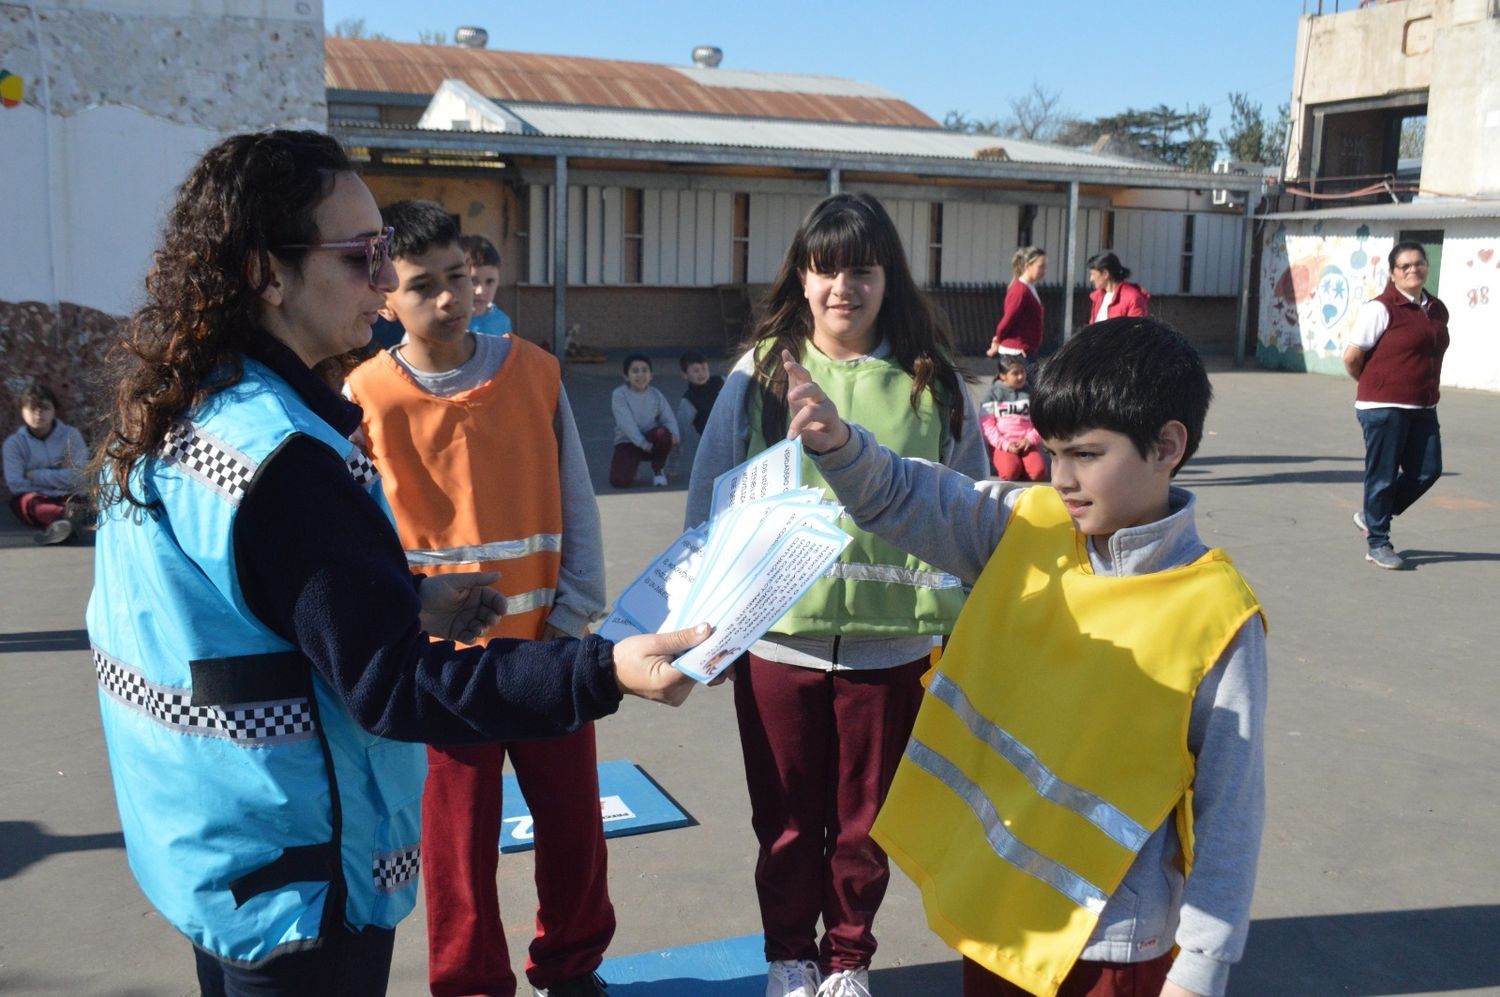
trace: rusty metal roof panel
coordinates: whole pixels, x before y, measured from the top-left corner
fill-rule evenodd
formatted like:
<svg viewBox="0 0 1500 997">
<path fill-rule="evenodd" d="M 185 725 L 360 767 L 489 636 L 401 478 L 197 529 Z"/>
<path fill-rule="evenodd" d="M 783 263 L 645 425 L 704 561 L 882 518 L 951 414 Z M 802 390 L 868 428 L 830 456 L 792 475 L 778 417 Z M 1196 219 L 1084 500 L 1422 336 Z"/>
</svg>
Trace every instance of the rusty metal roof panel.
<svg viewBox="0 0 1500 997">
<path fill-rule="evenodd" d="M 668 66 L 658 64 L 330 37 L 326 41 L 325 78 L 329 88 L 376 92 L 432 94 L 444 79 L 459 79 L 490 99 L 580 106 L 935 128 L 938 123 L 906 101 L 870 84 L 831 77 Z"/>
</svg>

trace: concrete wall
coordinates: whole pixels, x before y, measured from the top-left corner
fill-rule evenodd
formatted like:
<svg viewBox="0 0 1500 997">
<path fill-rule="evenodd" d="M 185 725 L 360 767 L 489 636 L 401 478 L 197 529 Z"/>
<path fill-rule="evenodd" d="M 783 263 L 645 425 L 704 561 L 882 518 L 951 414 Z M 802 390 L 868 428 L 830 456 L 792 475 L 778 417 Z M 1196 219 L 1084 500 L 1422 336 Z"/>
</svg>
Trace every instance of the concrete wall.
<svg viewBox="0 0 1500 997">
<path fill-rule="evenodd" d="M 1500 18 L 1480 17 L 1465 23 L 1456 23 L 1437 36 L 1434 44 L 1431 92 L 1421 179 L 1422 188 L 1445 193 L 1500 193 Z"/>
<path fill-rule="evenodd" d="M 1401 229 L 1443 229 L 1444 235 L 1441 268 L 1434 293 L 1449 307 L 1451 345 L 1444 362 L 1442 384 L 1500 391 L 1500 340 L 1494 333 L 1500 326 L 1500 218 L 1386 222 L 1328 219 L 1285 220 L 1267 224 L 1263 243 L 1257 361 L 1261 366 L 1344 376 L 1341 357 L 1344 339 L 1352 329 L 1361 303 L 1383 291 L 1388 281 L 1387 256 Z"/>
<path fill-rule="evenodd" d="M 75 339 L 69 334 L 99 328 L 103 316 L 124 316 L 136 307 L 165 209 L 190 165 L 205 148 L 228 134 L 274 126 L 325 127 L 326 111 L 322 63 L 322 0 L 68 0 L 22 4 L 0 2 L 0 67 L 24 80 L 24 102 L 0 111 L 0 231 L 5 238 L 6 262 L 0 276 L 0 412 L 13 412 L 12 395 L 41 372 L 56 381 L 69 366 L 76 370 L 108 337 L 102 333 Z M 88 404 L 81 394 L 63 401 L 72 410 Z"/>
<path fill-rule="evenodd" d="M 519 202 L 511 186 L 497 178 L 445 175 L 368 174 L 364 178 L 381 207 L 403 199 L 433 200 L 445 206 L 449 212 L 458 216 L 463 233 L 481 235 L 493 242 L 501 254 L 501 285 L 510 285 L 519 282 L 525 261 L 519 260 L 517 239 Z"/>
<path fill-rule="evenodd" d="M 710 356 L 736 354 L 729 347 L 739 339 L 726 334 L 718 292 L 712 288 L 612 287 L 568 287 L 567 300 L 569 326 L 578 326 L 577 340 L 586 346 L 606 350 L 636 349 L 657 350 L 679 347 L 695 347 Z M 546 286 L 502 287 L 496 303 L 512 317 L 518 335 L 548 345 L 553 329 L 553 291 Z"/>
</svg>

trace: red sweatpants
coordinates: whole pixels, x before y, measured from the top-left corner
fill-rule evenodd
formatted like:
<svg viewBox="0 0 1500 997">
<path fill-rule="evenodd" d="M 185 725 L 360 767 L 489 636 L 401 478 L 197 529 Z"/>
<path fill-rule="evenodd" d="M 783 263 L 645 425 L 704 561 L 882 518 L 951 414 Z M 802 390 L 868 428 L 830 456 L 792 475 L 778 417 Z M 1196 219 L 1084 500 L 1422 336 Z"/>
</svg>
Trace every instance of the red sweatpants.
<svg viewBox="0 0 1500 997">
<path fill-rule="evenodd" d="M 648 452 L 627 441 L 615 445 L 609 472 L 609 483 L 617 488 L 629 487 L 634 483 L 641 461 L 649 459 L 654 473 L 662 473 L 674 444 L 670 430 L 663 426 L 657 426 L 643 434 L 651 446 Z"/>
<path fill-rule="evenodd" d="M 887 669 L 831 672 L 769 662 L 750 654 L 738 664 L 734 692 L 754 828 L 760 846 L 755 875 L 767 960 L 818 960 L 825 974 L 869 965 L 876 948 L 872 925 L 889 883 L 888 857 L 869 835 L 908 740 L 923 693 L 920 683 L 928 658 Z M 821 914 L 825 934 L 819 944 L 816 927 Z"/>
<path fill-rule="evenodd" d="M 39 529 L 43 529 L 66 516 L 68 498 L 64 496 L 50 496 L 35 492 L 27 492 L 12 497 L 9 504 L 14 514 L 26 525 Z"/>
<path fill-rule="evenodd" d="M 996 447 L 993 454 L 993 462 L 998 478 L 1007 481 L 1029 481 L 1038 482 L 1047 480 L 1047 466 L 1043 453 L 1034 447 L 1019 455 L 1011 453 L 1002 447 Z"/>
<path fill-rule="evenodd" d="M 530 946 L 525 975 L 539 989 L 596 970 L 617 926 L 607 887 L 607 854 L 600 811 L 594 727 L 591 723 L 572 735 L 560 739 L 429 748 L 429 772 L 424 792 L 422 854 L 428 924 L 430 990 L 434 997 L 514 997 L 516 986 L 500 915 L 496 884 L 502 801 L 502 766 L 507 751 L 533 818 L 537 894 L 536 933 Z"/>
<path fill-rule="evenodd" d="M 1057 997 L 1158 997 L 1173 962 L 1170 953 L 1145 962 L 1135 963 L 1077 962 L 1060 987 Z M 975 962 L 963 958 L 963 997 L 1028 997 L 1029 992 L 993 974 Z"/>
</svg>

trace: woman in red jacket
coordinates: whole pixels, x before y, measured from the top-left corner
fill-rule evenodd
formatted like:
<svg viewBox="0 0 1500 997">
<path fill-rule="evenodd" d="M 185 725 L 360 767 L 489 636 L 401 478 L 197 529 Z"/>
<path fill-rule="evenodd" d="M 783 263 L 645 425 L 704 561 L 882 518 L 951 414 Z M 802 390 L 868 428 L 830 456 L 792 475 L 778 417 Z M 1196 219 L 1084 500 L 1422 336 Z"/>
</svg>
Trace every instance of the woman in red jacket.
<svg viewBox="0 0 1500 997">
<path fill-rule="evenodd" d="M 1044 250 L 1034 245 L 1017 249 L 1012 259 L 1013 279 L 1006 293 L 1002 317 L 997 325 L 992 343 L 986 352 L 987 357 L 999 354 L 1018 355 L 1025 360 L 1035 360 L 1043 340 L 1043 308 L 1035 286 L 1045 277 L 1047 260 Z"/>
<path fill-rule="evenodd" d="M 1090 295 L 1091 305 L 1088 324 L 1112 318 L 1135 316 L 1144 317 L 1148 315 L 1149 294 L 1137 284 L 1127 281 L 1131 271 L 1124 267 L 1114 252 L 1104 251 L 1091 256 L 1088 261 L 1089 278 L 1095 289 Z"/>
</svg>

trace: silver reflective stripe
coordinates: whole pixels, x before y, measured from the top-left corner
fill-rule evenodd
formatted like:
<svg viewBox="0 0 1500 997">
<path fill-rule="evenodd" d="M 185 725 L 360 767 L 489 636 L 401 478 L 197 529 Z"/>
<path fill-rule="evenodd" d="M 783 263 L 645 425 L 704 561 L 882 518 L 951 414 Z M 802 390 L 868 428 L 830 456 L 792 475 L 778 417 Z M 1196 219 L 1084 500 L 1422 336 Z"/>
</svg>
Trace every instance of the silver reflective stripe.
<svg viewBox="0 0 1500 997">
<path fill-rule="evenodd" d="M 372 871 L 375 888 L 380 892 L 389 893 L 395 892 L 414 879 L 418 875 L 420 864 L 420 845 L 400 850 L 375 854 Z"/>
<path fill-rule="evenodd" d="M 505 615 L 513 615 L 538 609 L 551 608 L 556 596 L 556 589 L 542 588 L 506 597 Z"/>
<path fill-rule="evenodd" d="M 828 577 L 852 580 L 890 583 L 937 590 L 961 587 L 961 581 L 956 577 L 945 573 L 933 571 L 922 571 L 884 564 L 835 562 L 826 573 Z"/>
<path fill-rule="evenodd" d="M 257 463 L 224 441 L 191 422 L 183 420 L 172 424 L 167 430 L 158 454 L 163 461 L 178 468 L 181 472 L 207 486 L 236 505 L 240 502 L 257 467 Z"/>
<path fill-rule="evenodd" d="M 1020 841 L 1008 829 L 983 791 L 946 758 L 913 737 L 904 753 L 912 762 L 938 779 L 963 800 L 979 820 L 989 845 L 998 856 L 1021 871 L 1047 884 L 1077 905 L 1097 916 L 1104 909 L 1108 895 L 1078 874 Z"/>
<path fill-rule="evenodd" d="M 467 564 L 514 559 L 542 552 L 561 552 L 561 534 L 538 534 L 533 536 L 521 539 L 442 549 L 416 549 L 405 551 L 408 562 L 412 566 Z"/>
<path fill-rule="evenodd" d="M 971 732 L 1024 775 L 1041 796 L 1087 820 L 1116 842 L 1135 853 L 1142 848 L 1150 833 L 1146 828 L 1115 807 L 1091 792 L 1062 780 L 1042 763 L 1030 749 L 1000 727 L 981 716 L 955 682 L 940 673 L 934 676 L 928 692 L 953 710 Z"/>
<path fill-rule="evenodd" d="M 96 647 L 93 656 L 99 686 L 105 694 L 126 708 L 144 715 L 153 721 L 178 733 L 217 738 L 252 747 L 303 740 L 314 736 L 315 727 L 308 699 L 303 698 L 223 706 L 192 706 L 190 689 L 157 685 L 148 681 L 143 673 L 108 656 Z"/>
</svg>

